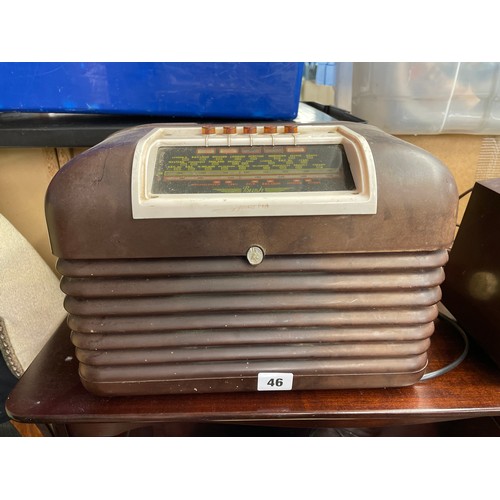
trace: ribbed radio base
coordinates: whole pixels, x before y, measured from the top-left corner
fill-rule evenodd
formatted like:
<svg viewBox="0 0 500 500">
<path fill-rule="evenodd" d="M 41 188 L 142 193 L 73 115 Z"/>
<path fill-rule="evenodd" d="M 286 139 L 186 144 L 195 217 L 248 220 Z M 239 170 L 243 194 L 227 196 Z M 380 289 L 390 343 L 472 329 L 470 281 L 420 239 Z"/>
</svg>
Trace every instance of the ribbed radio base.
<svg viewBox="0 0 500 500">
<path fill-rule="evenodd" d="M 303 390 L 407 386 L 416 383 L 425 372 L 428 350 L 441 294 L 439 286 L 444 278 L 442 267 L 449 257 L 445 250 L 432 252 L 282 256 L 267 257 L 259 266 L 251 266 L 242 258 L 153 259 L 90 261 L 59 261 L 58 268 L 64 277 L 60 286 L 67 295 L 66 304 L 82 382 L 89 391 L 105 396 L 248 391 L 261 390 L 262 376 L 272 379 L 272 384 L 263 390 Z"/>
</svg>

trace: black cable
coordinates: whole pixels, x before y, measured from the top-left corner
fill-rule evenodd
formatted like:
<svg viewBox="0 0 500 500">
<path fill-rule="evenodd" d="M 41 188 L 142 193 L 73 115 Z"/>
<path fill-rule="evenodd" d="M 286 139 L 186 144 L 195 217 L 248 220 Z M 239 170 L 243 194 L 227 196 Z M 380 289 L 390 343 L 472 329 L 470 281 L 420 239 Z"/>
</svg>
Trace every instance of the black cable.
<svg viewBox="0 0 500 500">
<path fill-rule="evenodd" d="M 461 199 L 467 195 L 472 192 L 473 188 L 474 187 L 472 187 L 468 189 L 459 195 L 459 199 Z"/>
<path fill-rule="evenodd" d="M 465 345 L 462 353 L 456 360 L 442 368 L 426 374 L 419 380 L 423 381 L 428 380 L 442 375 L 450 371 L 455 368 L 464 360 L 468 353 L 469 349 L 469 341 L 467 335 L 463 329 L 459 326 L 457 322 L 444 314 L 439 313 L 439 318 L 445 321 L 456 329 L 462 337 Z"/>
<path fill-rule="evenodd" d="M 467 195 L 471 193 L 473 189 L 473 187 L 470 188 L 463 192 L 459 195 L 458 200 L 460 200 L 466 196 Z M 458 228 L 460 228 L 460 224 L 457 223 L 456 226 Z"/>
</svg>

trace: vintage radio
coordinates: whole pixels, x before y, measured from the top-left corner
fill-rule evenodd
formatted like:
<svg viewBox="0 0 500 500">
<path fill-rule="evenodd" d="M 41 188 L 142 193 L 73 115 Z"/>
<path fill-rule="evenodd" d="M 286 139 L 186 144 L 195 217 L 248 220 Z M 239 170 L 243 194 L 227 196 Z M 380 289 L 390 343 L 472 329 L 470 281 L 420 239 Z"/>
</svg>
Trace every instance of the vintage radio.
<svg viewBox="0 0 500 500">
<path fill-rule="evenodd" d="M 448 253 L 454 234 L 458 196 L 453 177 L 439 161 L 426 152 L 368 125 L 333 121 L 329 123 L 250 123 L 219 125 L 173 124 L 141 126 L 119 132 L 67 163 L 53 179 L 46 196 L 46 214 L 52 248 L 58 264 L 81 381 L 88 390 L 99 395 L 137 395 L 179 393 L 356 388 L 414 385 L 424 374 Z"/>
</svg>

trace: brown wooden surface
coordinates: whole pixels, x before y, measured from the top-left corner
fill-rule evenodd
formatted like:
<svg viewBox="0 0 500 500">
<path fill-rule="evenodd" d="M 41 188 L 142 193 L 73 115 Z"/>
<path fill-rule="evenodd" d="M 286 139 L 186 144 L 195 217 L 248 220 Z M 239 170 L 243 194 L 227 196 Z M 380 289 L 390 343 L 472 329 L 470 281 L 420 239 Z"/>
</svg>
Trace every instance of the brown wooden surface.
<svg viewBox="0 0 500 500">
<path fill-rule="evenodd" d="M 37 425 L 33 424 L 23 423 L 15 421 L 10 421 L 14 427 L 22 437 L 44 437 L 44 433 L 42 431 Z"/>
<path fill-rule="evenodd" d="M 62 429 L 61 424 L 72 427 L 70 434 L 111 435 L 152 423 L 241 422 L 263 425 L 305 427 L 367 427 L 416 424 L 500 415 L 500 369 L 473 344 L 467 357 L 458 367 L 444 375 L 403 388 L 351 390 L 268 392 L 107 398 L 93 396 L 82 387 L 77 373 L 78 363 L 74 356 L 68 329 L 64 324 L 54 335 L 20 380 L 7 400 L 6 409 L 11 417 L 19 422 L 58 424 L 55 428 Z M 459 334 L 446 324 L 438 320 L 429 354 L 429 372 L 446 365 L 458 357 L 463 350 L 463 341 Z"/>
</svg>

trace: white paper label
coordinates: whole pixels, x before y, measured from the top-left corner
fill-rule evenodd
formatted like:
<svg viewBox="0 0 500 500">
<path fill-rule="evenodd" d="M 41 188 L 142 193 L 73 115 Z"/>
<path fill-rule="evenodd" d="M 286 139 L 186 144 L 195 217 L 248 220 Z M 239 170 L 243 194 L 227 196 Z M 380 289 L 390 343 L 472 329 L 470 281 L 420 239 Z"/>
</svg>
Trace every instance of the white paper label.
<svg viewBox="0 0 500 500">
<path fill-rule="evenodd" d="M 293 373 L 265 373 L 263 372 L 258 374 L 258 384 L 257 391 L 286 391 L 292 389 L 293 381 Z"/>
</svg>

